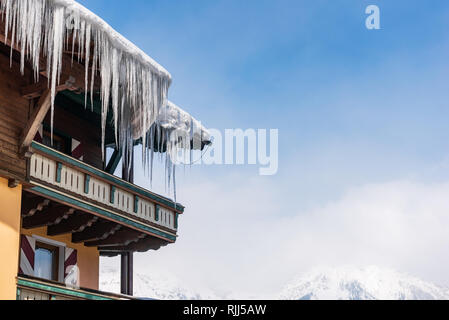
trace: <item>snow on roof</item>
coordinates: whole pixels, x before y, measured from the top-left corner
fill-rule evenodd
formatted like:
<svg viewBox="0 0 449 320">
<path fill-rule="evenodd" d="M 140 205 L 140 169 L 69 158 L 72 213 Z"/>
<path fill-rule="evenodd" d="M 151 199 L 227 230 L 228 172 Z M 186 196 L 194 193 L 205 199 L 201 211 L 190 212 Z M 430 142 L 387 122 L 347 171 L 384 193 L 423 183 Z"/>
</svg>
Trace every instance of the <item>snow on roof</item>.
<svg viewBox="0 0 449 320">
<path fill-rule="evenodd" d="M 54 102 L 56 95 L 56 87 L 60 80 L 63 54 L 69 49 L 78 52 L 78 57 L 82 57 L 85 65 L 85 92 L 90 91 L 92 102 L 95 76 L 99 73 L 101 80 L 100 92 L 102 105 L 102 143 L 104 147 L 106 123 L 109 110 L 112 105 L 116 140 L 118 147 L 122 149 L 125 161 L 130 161 L 135 139 L 142 138 L 143 146 L 143 157 L 152 146 L 150 142 L 155 140 L 151 129 L 155 123 L 164 129 L 164 133 L 181 132 L 190 133 L 193 141 L 198 140 L 202 143 L 210 144 L 210 135 L 204 127 L 186 112 L 168 101 L 168 89 L 172 81 L 171 76 L 164 68 L 116 31 L 103 20 L 75 1 L 71 0 L 0 0 L 0 8 L 5 24 L 5 39 L 11 38 L 11 51 L 15 44 L 20 44 L 21 63 L 21 72 L 24 72 L 25 59 L 29 60 L 33 67 L 36 82 L 40 75 L 41 56 L 45 56 L 47 61 L 47 74 L 51 91 L 51 124 L 53 129 Z M 167 171 L 170 182 L 170 169 L 175 173 L 174 167 L 167 155 Z M 195 143 L 189 144 L 189 148 L 194 148 Z M 175 142 L 175 149 L 179 147 Z"/>
<path fill-rule="evenodd" d="M 211 136 L 208 130 L 196 119 L 173 103 L 169 101 L 167 105 L 160 110 L 157 120 L 158 125 L 166 130 L 177 130 L 180 134 L 188 137 L 193 143 L 192 149 L 197 150 L 201 150 L 204 144 L 211 144 Z"/>
<path fill-rule="evenodd" d="M 119 33 L 101 18 L 74 0 L 52 0 L 53 4 L 64 6 L 69 12 L 78 13 L 80 18 L 96 27 L 96 29 L 101 30 L 110 37 L 109 38 L 114 44 L 116 48 L 120 48 L 122 51 L 127 53 L 135 58 L 143 64 L 153 69 L 154 71 L 171 79 L 171 75 L 164 67 L 159 64 L 134 44 Z"/>
</svg>

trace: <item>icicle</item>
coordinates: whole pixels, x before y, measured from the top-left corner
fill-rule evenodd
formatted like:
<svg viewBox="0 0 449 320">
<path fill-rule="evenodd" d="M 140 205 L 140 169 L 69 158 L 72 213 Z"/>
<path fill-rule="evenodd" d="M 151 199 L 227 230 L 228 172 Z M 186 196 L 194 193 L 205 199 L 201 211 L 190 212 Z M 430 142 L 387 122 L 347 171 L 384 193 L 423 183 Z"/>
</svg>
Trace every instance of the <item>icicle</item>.
<svg viewBox="0 0 449 320">
<path fill-rule="evenodd" d="M 53 13 L 53 35 L 51 35 L 53 44 L 52 45 L 53 51 L 46 54 L 52 58 L 51 79 L 51 142 L 53 145 L 53 138 L 54 116 L 54 102 L 56 95 L 56 85 L 59 84 L 62 61 L 63 47 L 63 35 L 65 31 L 65 7 L 56 7 Z"/>
<path fill-rule="evenodd" d="M 90 52 L 91 34 L 91 25 L 87 24 L 85 31 L 85 106 L 87 109 L 87 94 L 89 85 L 88 81 L 89 75 Z M 92 70 L 92 74 L 94 74 L 94 70 Z M 93 103 L 92 101 L 92 105 L 93 107 Z"/>
<path fill-rule="evenodd" d="M 146 170 L 149 169 L 150 181 L 152 184 L 155 149 L 159 154 L 159 158 L 165 162 L 165 177 L 168 189 L 173 182 L 173 191 L 176 199 L 176 165 L 170 157 L 170 153 L 179 157 L 179 152 L 184 152 L 184 158 L 190 150 L 190 163 L 193 159 L 192 150 L 201 148 L 202 141 L 208 141 L 208 136 L 204 133 L 201 125 L 187 114 L 182 112 L 167 100 L 171 77 L 169 73 L 132 44 L 117 33 L 102 20 L 74 1 L 68 0 L 0 0 L 0 6 L 5 24 L 5 39 L 11 38 L 11 64 L 14 47 L 20 47 L 20 71 L 24 72 L 25 60 L 30 60 L 33 69 L 35 81 L 39 80 L 41 57 L 45 58 L 48 83 L 51 90 L 51 126 L 53 131 L 54 102 L 56 95 L 56 88 L 59 83 L 62 69 L 62 60 L 64 49 L 71 50 L 73 64 L 76 47 L 79 61 L 83 60 L 85 67 L 84 87 L 86 108 L 89 91 L 92 111 L 94 107 L 94 97 L 97 84 L 96 77 L 100 75 L 101 118 L 102 147 L 105 143 L 105 133 L 108 114 L 112 109 L 117 149 L 122 149 L 124 160 L 129 164 L 135 140 L 142 139 L 142 160 Z M 72 25 L 68 29 L 67 22 L 70 17 Z"/>
<path fill-rule="evenodd" d="M 17 2 L 14 2 L 14 4 L 12 16 L 12 34 L 11 46 L 10 57 L 10 67 L 12 67 L 12 62 L 13 50 L 15 42 L 16 34 L 16 26 L 17 8 Z"/>
<path fill-rule="evenodd" d="M 114 118 L 114 125 L 116 129 L 115 132 L 115 138 L 118 142 L 118 117 L 119 95 L 119 90 L 120 76 L 120 72 L 119 74 L 120 68 L 119 63 L 121 59 L 121 52 L 115 49 L 112 49 L 112 65 L 111 74 L 112 80 L 111 78 L 112 84 L 112 106 Z M 109 108 L 109 100 L 108 103 Z"/>
</svg>

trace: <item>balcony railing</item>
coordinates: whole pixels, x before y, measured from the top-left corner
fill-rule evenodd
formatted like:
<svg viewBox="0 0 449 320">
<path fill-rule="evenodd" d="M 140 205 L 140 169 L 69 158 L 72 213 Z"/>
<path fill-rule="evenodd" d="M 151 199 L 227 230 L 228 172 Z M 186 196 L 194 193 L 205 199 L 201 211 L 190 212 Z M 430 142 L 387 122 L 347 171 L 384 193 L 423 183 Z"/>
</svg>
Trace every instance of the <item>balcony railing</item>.
<svg viewBox="0 0 449 320">
<path fill-rule="evenodd" d="M 113 214 L 115 218 L 125 218 L 129 222 L 137 223 L 136 227 L 142 227 L 142 223 L 152 229 L 148 230 L 171 240 L 175 240 L 178 227 L 178 214 L 182 213 L 184 209 L 181 205 L 175 203 L 171 200 L 146 190 L 84 163 L 39 143 L 33 142 L 31 149 L 33 154 L 29 161 L 28 172 L 30 183 L 41 193 L 50 192 L 57 195 L 64 194 L 66 202 L 68 198 L 81 201 L 84 205 L 83 209 L 88 209 L 92 211 L 99 211 L 103 215 Z"/>
<path fill-rule="evenodd" d="M 31 277 L 21 276 L 17 278 L 17 300 L 93 300 L 131 300 L 136 298 L 128 296 L 120 295 L 93 290 L 80 288 L 81 289 L 71 288 L 59 283 Z"/>
</svg>

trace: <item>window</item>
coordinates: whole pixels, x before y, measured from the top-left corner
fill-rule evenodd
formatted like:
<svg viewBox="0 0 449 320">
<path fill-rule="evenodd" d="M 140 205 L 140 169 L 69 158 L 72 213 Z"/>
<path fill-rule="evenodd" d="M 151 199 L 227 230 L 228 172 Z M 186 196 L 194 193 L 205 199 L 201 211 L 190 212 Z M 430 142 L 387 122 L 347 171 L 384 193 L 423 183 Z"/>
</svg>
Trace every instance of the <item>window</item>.
<svg viewBox="0 0 449 320">
<path fill-rule="evenodd" d="M 35 259 L 35 267 L 34 272 L 36 277 L 48 280 L 54 281 L 58 281 L 59 277 L 59 248 L 57 247 L 39 242 L 36 242 Z"/>
</svg>

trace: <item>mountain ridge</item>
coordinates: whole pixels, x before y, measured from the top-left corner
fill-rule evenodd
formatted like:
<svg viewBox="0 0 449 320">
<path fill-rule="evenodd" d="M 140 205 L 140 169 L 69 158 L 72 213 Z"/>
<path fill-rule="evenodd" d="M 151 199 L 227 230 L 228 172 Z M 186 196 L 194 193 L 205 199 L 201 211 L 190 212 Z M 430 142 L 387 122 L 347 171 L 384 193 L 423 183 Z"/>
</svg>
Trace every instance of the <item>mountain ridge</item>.
<svg viewBox="0 0 449 320">
<path fill-rule="evenodd" d="M 323 267 L 302 274 L 291 281 L 279 293 L 271 295 L 268 299 L 293 300 L 449 300 L 449 289 L 391 269 L 381 268 L 374 266 L 361 268 L 353 267 L 341 267 L 337 268 Z M 146 274 L 135 272 L 134 279 L 134 296 L 142 298 L 164 300 L 204 300 L 231 299 L 238 295 L 232 294 L 224 296 L 217 294 L 211 290 L 196 290 L 186 287 L 177 279 L 169 274 L 163 274 L 152 271 Z M 103 267 L 100 274 L 100 289 L 104 291 L 119 293 L 120 287 L 120 273 L 117 268 L 109 267 Z M 256 295 L 250 299 L 257 299 Z M 268 298 L 264 295 L 263 299 Z"/>
<path fill-rule="evenodd" d="M 295 279 L 284 288 L 278 297 L 279 299 L 288 300 L 449 300 L 449 289 L 427 282 L 415 277 L 389 269 L 381 268 L 374 266 L 362 268 L 351 267 L 331 268 L 318 268 L 310 272 L 303 274 Z"/>
</svg>

